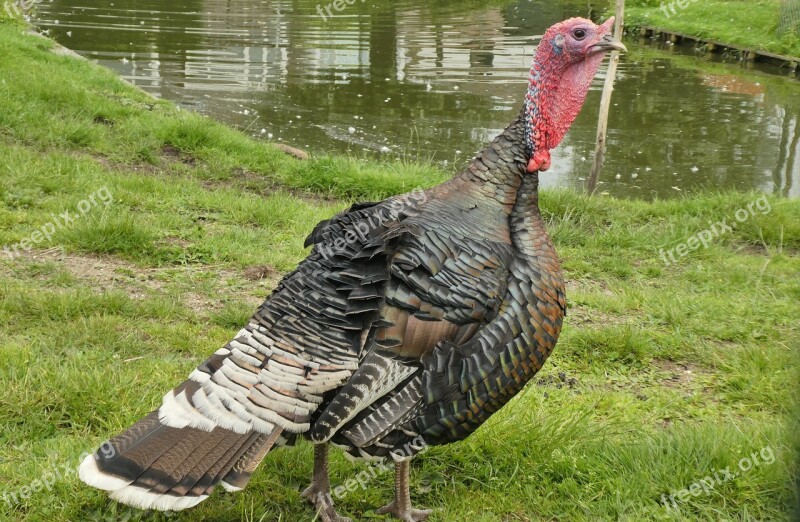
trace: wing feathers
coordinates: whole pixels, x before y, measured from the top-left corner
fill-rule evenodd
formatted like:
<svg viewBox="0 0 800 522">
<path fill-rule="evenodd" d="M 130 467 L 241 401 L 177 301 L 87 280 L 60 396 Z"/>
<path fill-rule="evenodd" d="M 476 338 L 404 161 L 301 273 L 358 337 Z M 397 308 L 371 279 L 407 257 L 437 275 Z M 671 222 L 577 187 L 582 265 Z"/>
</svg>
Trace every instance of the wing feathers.
<svg viewBox="0 0 800 522">
<path fill-rule="evenodd" d="M 420 403 L 422 396 L 420 389 L 422 379 L 418 376 L 409 382 L 395 395 L 389 398 L 350 428 L 341 433 L 359 448 L 374 444 L 380 439 L 406 421 Z"/>
<path fill-rule="evenodd" d="M 362 362 L 359 368 L 350 379 L 340 390 L 311 429 L 311 437 L 316 443 L 327 442 L 335 433 L 360 412 L 404 381 L 410 376 L 419 370 L 418 366 L 403 362 L 389 355 L 372 351 Z"/>
</svg>

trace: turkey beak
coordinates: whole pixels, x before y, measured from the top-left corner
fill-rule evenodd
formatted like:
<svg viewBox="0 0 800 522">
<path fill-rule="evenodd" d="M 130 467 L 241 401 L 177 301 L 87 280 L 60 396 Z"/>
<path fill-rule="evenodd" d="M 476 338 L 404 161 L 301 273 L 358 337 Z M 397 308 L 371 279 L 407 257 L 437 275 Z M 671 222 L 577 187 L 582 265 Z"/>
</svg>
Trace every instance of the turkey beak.
<svg viewBox="0 0 800 522">
<path fill-rule="evenodd" d="M 609 34 L 604 36 L 602 40 L 590 48 L 593 53 L 595 52 L 618 51 L 623 53 L 627 53 L 627 49 L 625 45 L 621 42 L 614 39 L 613 35 Z"/>
</svg>

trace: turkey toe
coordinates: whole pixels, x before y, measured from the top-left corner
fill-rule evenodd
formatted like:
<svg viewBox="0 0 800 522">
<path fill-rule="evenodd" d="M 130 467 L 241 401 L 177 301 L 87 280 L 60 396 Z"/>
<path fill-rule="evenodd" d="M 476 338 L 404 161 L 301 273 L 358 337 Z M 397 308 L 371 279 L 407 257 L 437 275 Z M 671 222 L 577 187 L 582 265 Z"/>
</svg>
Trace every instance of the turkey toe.
<svg viewBox="0 0 800 522">
<path fill-rule="evenodd" d="M 421 522 L 427 520 L 432 513 L 432 510 L 424 510 L 411 508 L 399 509 L 395 501 L 375 511 L 378 514 L 388 514 L 404 522 Z"/>
</svg>

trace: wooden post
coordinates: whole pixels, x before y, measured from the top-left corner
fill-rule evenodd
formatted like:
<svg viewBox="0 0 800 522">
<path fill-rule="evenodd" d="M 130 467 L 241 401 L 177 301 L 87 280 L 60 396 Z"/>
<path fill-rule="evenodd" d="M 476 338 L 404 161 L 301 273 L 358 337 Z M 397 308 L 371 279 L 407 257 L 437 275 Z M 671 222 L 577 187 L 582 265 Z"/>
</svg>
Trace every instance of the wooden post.
<svg viewBox="0 0 800 522">
<path fill-rule="evenodd" d="M 600 175 L 604 161 L 609 116 L 612 96 L 620 55 L 620 51 L 613 51 L 611 57 L 606 78 L 601 101 L 597 137 L 596 150 L 592 170 L 587 185 L 588 190 L 590 194 L 595 192 L 599 184 Z M 617 0 L 614 33 L 616 39 L 621 40 L 624 21 L 624 16 L 625 0 Z"/>
</svg>

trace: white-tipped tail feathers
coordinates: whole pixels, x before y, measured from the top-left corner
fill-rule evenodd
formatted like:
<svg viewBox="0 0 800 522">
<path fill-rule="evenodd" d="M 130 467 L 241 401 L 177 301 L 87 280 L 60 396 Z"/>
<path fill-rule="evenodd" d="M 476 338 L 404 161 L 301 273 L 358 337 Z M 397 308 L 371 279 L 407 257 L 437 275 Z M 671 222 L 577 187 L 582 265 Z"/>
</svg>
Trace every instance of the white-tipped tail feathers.
<svg viewBox="0 0 800 522">
<path fill-rule="evenodd" d="M 99 489 L 110 492 L 110 497 L 124 504 L 141 509 L 153 509 L 161 511 L 178 511 L 194 507 L 206 499 L 208 495 L 189 497 L 174 496 L 163 494 L 156 494 L 144 488 L 130 485 L 132 481 L 127 481 L 102 471 L 98 467 L 95 454 L 87 456 L 79 467 L 79 477 L 86 484 Z"/>
</svg>

